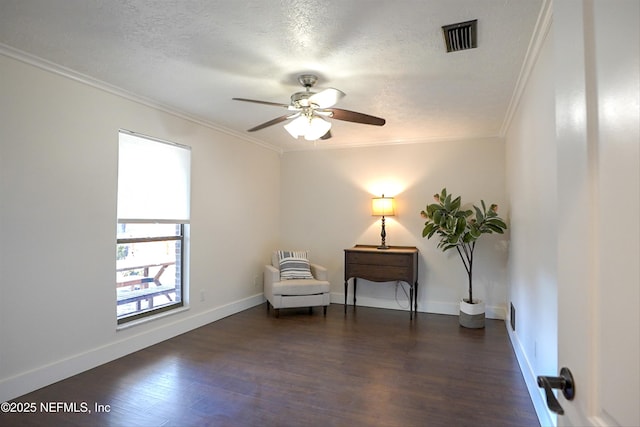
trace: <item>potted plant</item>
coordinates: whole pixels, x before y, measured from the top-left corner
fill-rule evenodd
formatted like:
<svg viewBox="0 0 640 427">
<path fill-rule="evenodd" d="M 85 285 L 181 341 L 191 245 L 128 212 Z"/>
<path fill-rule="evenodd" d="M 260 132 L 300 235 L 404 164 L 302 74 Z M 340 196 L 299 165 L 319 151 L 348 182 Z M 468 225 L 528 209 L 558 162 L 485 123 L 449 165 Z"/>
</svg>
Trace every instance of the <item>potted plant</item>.
<svg viewBox="0 0 640 427">
<path fill-rule="evenodd" d="M 481 200 L 481 207 L 473 205 L 474 210 L 466 210 L 461 207 L 461 197 L 454 197 L 443 188 L 440 194 L 434 194 L 435 202 L 426 206 L 426 210 L 421 211 L 421 216 L 427 220 L 421 235 L 429 239 L 436 234 L 440 239 L 437 247 L 444 252 L 455 248 L 458 253 L 468 275 L 468 298 L 463 298 L 460 304 L 460 324 L 465 327 L 478 328 L 484 327 L 485 310 L 483 302 L 473 298 L 473 270 L 474 252 L 477 240 L 484 234 L 498 233 L 503 234 L 508 225 L 497 215 L 498 206 L 492 203 L 487 210 L 485 202 Z"/>
</svg>

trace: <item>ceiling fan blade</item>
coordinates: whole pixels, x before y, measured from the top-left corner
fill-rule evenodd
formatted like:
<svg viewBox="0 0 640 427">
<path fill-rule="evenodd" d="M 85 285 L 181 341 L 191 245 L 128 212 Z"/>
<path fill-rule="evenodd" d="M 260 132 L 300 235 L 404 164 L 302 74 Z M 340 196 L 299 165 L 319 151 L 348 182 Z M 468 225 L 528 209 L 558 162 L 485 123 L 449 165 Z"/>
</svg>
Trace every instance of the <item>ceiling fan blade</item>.
<svg viewBox="0 0 640 427">
<path fill-rule="evenodd" d="M 327 111 L 331 111 L 333 119 L 358 123 L 374 125 L 381 126 L 387 123 L 385 119 L 365 114 L 347 110 L 336 108 L 328 108 Z"/>
<path fill-rule="evenodd" d="M 261 104 L 273 106 L 275 106 L 287 108 L 289 107 L 289 104 L 284 104 L 257 100 L 242 98 L 232 98 L 232 100 L 233 100 L 256 103 Z"/>
<path fill-rule="evenodd" d="M 345 96 L 345 93 L 337 89 L 333 88 L 328 88 L 312 95 L 308 99 L 309 103 L 317 105 L 320 108 L 328 108 L 336 104 L 341 98 Z"/>
<path fill-rule="evenodd" d="M 248 132 L 253 132 L 282 122 L 292 117 L 293 116 L 289 114 L 287 115 L 281 116 L 261 124 L 254 127 L 250 129 L 248 129 Z"/>
</svg>

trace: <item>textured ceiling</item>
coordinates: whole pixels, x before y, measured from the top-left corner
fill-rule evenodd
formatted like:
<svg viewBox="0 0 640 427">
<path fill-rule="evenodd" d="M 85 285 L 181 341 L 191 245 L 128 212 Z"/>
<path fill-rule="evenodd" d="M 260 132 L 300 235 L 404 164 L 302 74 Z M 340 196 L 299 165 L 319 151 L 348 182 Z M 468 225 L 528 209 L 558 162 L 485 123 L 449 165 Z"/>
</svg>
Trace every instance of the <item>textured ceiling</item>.
<svg viewBox="0 0 640 427">
<path fill-rule="evenodd" d="M 16 49 L 158 103 L 241 136 L 287 150 L 308 148 L 323 145 L 335 146 L 413 142 L 428 140 L 499 136 L 542 5 L 542 0 L 424 0 L 420 1 L 330 0 L 265 0 L 249 1 L 227 0 L 0 0 L 0 53 Z M 335 87 L 348 94 L 335 106 L 386 118 L 383 128 L 333 120 L 332 139 L 315 143 L 291 138 L 280 124 L 249 134 L 245 130 L 287 112 L 277 107 L 233 101 L 234 96 L 288 104 L 291 94 L 301 89 L 296 80 L 298 74 L 311 71 L 320 76 L 317 88 Z M 441 26 L 474 19 L 478 20 L 478 48 L 446 54 Z"/>
</svg>

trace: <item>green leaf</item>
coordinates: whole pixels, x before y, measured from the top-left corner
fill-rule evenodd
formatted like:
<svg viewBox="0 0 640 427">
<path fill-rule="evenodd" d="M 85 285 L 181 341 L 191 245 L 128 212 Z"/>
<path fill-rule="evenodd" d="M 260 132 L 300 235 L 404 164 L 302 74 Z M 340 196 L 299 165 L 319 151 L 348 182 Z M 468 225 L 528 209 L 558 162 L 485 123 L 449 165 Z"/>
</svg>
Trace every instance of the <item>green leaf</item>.
<svg viewBox="0 0 640 427">
<path fill-rule="evenodd" d="M 451 195 L 447 195 L 444 199 L 444 204 L 443 202 L 444 208 L 448 211 L 452 210 L 451 209 Z"/>
<path fill-rule="evenodd" d="M 458 196 L 451 202 L 451 205 L 450 210 L 457 210 L 460 208 L 461 202 L 461 198 L 462 197 Z"/>
<path fill-rule="evenodd" d="M 422 235 L 424 237 L 428 235 L 429 234 L 433 234 L 433 233 L 435 226 L 436 225 L 430 222 L 426 224 L 423 230 Z"/>
<path fill-rule="evenodd" d="M 493 218 L 490 223 L 495 225 L 503 229 L 507 229 L 507 226 L 505 222 L 499 218 Z"/>
<path fill-rule="evenodd" d="M 490 233 L 493 231 L 500 234 L 503 234 L 503 229 L 493 224 L 486 224 L 487 227 L 490 231 L 487 232 Z"/>
<path fill-rule="evenodd" d="M 474 204 L 473 208 L 474 207 L 476 215 L 476 218 L 477 222 L 481 222 L 484 220 L 484 216 L 482 211 L 476 206 Z"/>
<path fill-rule="evenodd" d="M 454 244 L 452 245 L 450 245 L 444 246 L 442 249 L 444 253 L 446 251 L 454 248 L 458 246 Z"/>
<path fill-rule="evenodd" d="M 447 230 L 449 230 L 455 233 L 457 222 L 454 216 L 448 216 L 447 218 L 446 225 Z"/>
<path fill-rule="evenodd" d="M 432 215 L 434 223 L 439 224 L 440 224 L 442 216 L 440 210 L 435 210 Z"/>
</svg>

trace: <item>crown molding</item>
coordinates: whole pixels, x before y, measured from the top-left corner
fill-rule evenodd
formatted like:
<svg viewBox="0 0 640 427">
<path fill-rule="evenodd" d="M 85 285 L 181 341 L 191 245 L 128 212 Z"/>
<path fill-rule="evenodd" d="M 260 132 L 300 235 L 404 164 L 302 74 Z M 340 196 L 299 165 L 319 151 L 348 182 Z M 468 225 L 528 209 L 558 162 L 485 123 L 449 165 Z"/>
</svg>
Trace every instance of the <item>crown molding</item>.
<svg viewBox="0 0 640 427">
<path fill-rule="evenodd" d="M 545 41 L 551 27 L 553 18 L 553 0 L 543 0 L 543 4 L 540 11 L 533 34 L 528 47 L 509 105 L 506 112 L 504 121 L 500 129 L 499 134 L 502 138 L 505 136 L 510 126 L 529 78 L 538 58 L 544 42 Z"/>
<path fill-rule="evenodd" d="M 311 145 L 298 148 L 285 148 L 282 153 L 317 150 L 338 150 L 362 148 L 368 148 L 385 147 L 405 145 L 430 144 L 439 143 L 462 143 L 471 141 L 480 142 L 484 142 L 499 143 L 504 141 L 504 137 L 499 135 L 485 135 L 487 136 L 467 137 L 445 137 L 421 138 L 398 140 L 386 140 L 363 142 L 357 142 L 337 145 L 325 144 Z"/>
</svg>

